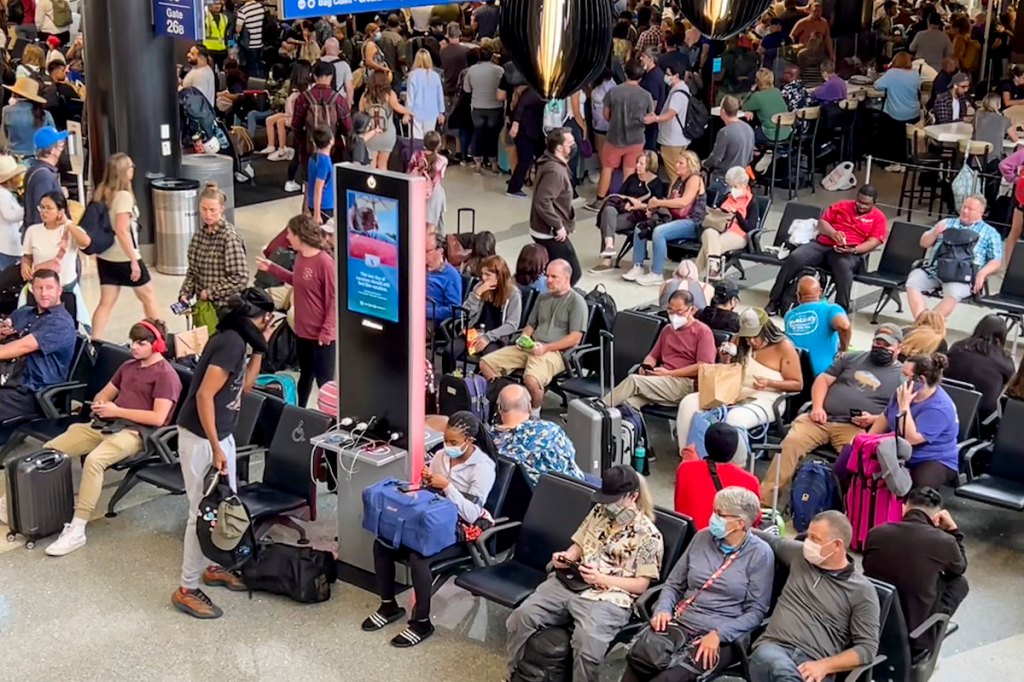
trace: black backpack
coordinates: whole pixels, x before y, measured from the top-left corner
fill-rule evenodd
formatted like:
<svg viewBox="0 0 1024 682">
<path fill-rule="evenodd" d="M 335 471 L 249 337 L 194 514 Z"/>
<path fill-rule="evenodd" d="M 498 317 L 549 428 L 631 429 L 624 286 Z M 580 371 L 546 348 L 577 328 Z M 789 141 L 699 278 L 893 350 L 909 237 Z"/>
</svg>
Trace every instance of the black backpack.
<svg viewBox="0 0 1024 682">
<path fill-rule="evenodd" d="M 251 516 L 243 502 L 231 488 L 227 478 L 212 468 L 204 478 L 204 496 L 198 505 L 196 531 L 201 550 L 207 558 L 228 570 L 237 570 L 252 560 L 258 551 Z M 227 528 L 233 528 L 235 537 L 230 539 L 230 547 L 224 544 Z"/>
<path fill-rule="evenodd" d="M 293 270 L 296 257 L 296 252 L 288 248 L 280 248 L 269 256 L 270 261 L 288 270 Z M 269 272 L 258 271 L 255 276 L 254 281 L 254 286 L 258 288 L 265 289 L 280 286 L 284 283 Z"/>
<path fill-rule="evenodd" d="M 701 138 L 705 133 L 710 122 L 710 114 L 704 103 L 685 90 L 682 92 L 688 99 L 685 121 L 682 125 L 684 136 L 692 142 Z"/>
<path fill-rule="evenodd" d="M 268 341 L 268 350 L 262 361 L 261 372 L 266 373 L 276 373 L 284 371 L 298 369 L 298 355 L 296 337 L 293 331 L 286 321 L 282 319 Z"/>
<path fill-rule="evenodd" d="M 602 329 L 609 332 L 612 330 L 615 317 L 617 313 L 617 306 L 614 300 L 607 291 L 603 284 L 599 284 L 593 289 L 584 295 L 585 301 L 589 304 L 595 304 L 594 315 L 599 317 Z"/>
<path fill-rule="evenodd" d="M 331 598 L 331 585 L 337 578 L 336 563 L 331 552 L 284 544 L 270 543 L 260 545 L 255 559 L 246 564 L 242 572 L 243 581 L 250 590 L 266 592 L 286 596 L 299 603 L 321 603 Z"/>
<path fill-rule="evenodd" d="M 826 287 L 827 283 L 824 276 L 823 271 L 813 267 L 805 266 L 798 271 L 786 284 L 781 295 L 779 303 L 779 310 L 781 315 L 785 315 L 787 312 L 798 304 L 797 297 L 797 292 L 799 280 L 805 276 L 811 276 L 817 278 L 823 291 Z"/>
<path fill-rule="evenodd" d="M 99 255 L 114 245 L 115 237 L 110 220 L 108 208 L 104 203 L 96 201 L 89 201 L 80 223 L 81 228 L 88 234 L 91 240 L 90 244 L 81 250 L 88 255 Z"/>
<path fill-rule="evenodd" d="M 974 248 L 979 239 L 978 233 L 968 229 L 953 228 L 945 230 L 941 236 L 942 241 L 934 256 L 934 264 L 937 278 L 943 283 L 963 283 L 971 285 L 975 278 L 974 255 Z"/>
<path fill-rule="evenodd" d="M 573 652 L 571 644 L 571 631 L 563 627 L 551 627 L 538 631 L 527 640 L 523 656 L 517 664 L 510 678 L 510 682 L 568 682 L 572 681 Z"/>
<path fill-rule="evenodd" d="M 22 24 L 25 18 L 22 0 L 9 0 L 7 6 L 7 24 Z"/>
</svg>

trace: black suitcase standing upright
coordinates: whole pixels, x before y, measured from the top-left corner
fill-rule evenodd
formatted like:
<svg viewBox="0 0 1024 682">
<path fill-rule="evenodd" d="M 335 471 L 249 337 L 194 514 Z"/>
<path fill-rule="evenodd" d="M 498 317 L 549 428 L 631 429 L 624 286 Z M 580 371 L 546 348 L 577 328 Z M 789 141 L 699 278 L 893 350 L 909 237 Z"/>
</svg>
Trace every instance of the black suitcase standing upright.
<svg viewBox="0 0 1024 682">
<path fill-rule="evenodd" d="M 6 467 L 9 534 L 7 538 L 10 543 L 19 534 L 26 538 L 26 548 L 33 549 L 36 540 L 52 535 L 62 530 L 64 524 L 70 522 L 73 514 L 74 497 L 70 459 L 63 453 L 50 449 L 45 449 L 10 459 Z"/>
</svg>

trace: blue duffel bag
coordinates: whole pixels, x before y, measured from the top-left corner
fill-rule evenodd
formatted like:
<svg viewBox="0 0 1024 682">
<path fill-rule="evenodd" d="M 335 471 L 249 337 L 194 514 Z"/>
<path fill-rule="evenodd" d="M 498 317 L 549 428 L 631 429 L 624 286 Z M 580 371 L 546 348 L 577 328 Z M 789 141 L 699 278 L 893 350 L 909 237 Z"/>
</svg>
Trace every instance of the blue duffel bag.
<svg viewBox="0 0 1024 682">
<path fill-rule="evenodd" d="M 454 503 L 438 493 L 425 489 L 403 492 L 399 488 L 410 484 L 393 478 L 383 480 L 364 489 L 363 494 L 363 528 L 372 533 L 386 546 L 395 549 L 403 546 L 424 556 L 431 556 L 455 544 L 457 540 L 458 509 Z"/>
</svg>

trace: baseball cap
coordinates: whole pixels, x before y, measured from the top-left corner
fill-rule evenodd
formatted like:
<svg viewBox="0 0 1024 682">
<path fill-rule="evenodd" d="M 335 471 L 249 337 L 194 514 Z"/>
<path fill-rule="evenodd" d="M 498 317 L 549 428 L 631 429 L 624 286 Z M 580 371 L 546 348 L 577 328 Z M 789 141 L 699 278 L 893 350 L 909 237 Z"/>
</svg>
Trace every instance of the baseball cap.
<svg viewBox="0 0 1024 682">
<path fill-rule="evenodd" d="M 890 346 L 902 343 L 903 339 L 903 333 L 901 328 L 895 325 L 885 324 L 878 327 L 875 332 L 874 337 L 883 341 Z"/>
<path fill-rule="evenodd" d="M 734 281 L 730 279 L 722 279 L 717 282 L 714 287 L 714 294 L 713 298 L 716 303 L 724 303 L 740 297 L 739 296 L 740 292 L 738 284 Z"/>
<path fill-rule="evenodd" d="M 745 440 L 740 438 L 738 430 L 733 426 L 724 422 L 718 422 L 709 426 L 705 434 L 704 442 L 707 458 L 718 463 L 730 463 L 740 455 L 739 460 L 746 461 L 747 453 L 747 448 Z"/>
<path fill-rule="evenodd" d="M 740 328 L 738 332 L 738 336 L 743 337 L 755 337 L 760 335 L 765 325 L 769 319 L 767 312 L 761 308 L 747 308 L 741 312 L 739 318 Z"/>
<path fill-rule="evenodd" d="M 36 131 L 34 137 L 34 146 L 37 151 L 50 148 L 67 139 L 68 135 L 68 131 L 58 131 L 52 126 L 44 126 Z"/>
<path fill-rule="evenodd" d="M 604 504 L 614 502 L 626 495 L 639 489 L 639 476 L 631 467 L 624 465 L 616 465 L 604 471 L 602 475 L 602 483 L 601 488 L 592 494 L 592 499 L 595 503 Z"/>
</svg>

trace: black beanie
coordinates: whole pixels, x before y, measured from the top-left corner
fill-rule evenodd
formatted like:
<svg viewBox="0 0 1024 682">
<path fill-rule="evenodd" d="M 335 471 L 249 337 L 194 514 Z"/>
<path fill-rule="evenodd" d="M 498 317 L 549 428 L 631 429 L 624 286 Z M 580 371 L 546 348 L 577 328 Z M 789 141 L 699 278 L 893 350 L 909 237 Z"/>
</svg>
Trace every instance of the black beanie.
<svg viewBox="0 0 1024 682">
<path fill-rule="evenodd" d="M 710 426 L 706 431 L 704 441 L 708 459 L 718 463 L 730 463 L 736 455 L 739 443 L 739 435 L 736 428 L 724 422 L 718 422 Z"/>
</svg>

